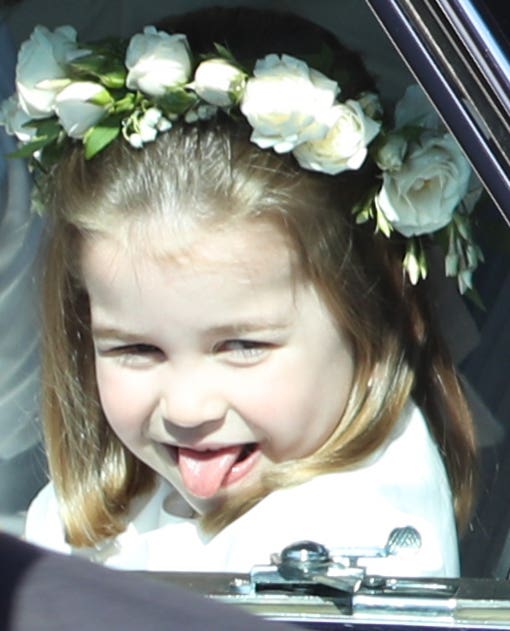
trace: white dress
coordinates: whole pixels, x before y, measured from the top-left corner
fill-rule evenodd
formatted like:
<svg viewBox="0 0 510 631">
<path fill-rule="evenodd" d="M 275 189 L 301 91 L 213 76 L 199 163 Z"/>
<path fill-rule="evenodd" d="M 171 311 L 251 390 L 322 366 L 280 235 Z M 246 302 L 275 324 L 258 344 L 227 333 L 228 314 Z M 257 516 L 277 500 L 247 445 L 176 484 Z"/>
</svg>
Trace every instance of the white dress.
<svg viewBox="0 0 510 631">
<path fill-rule="evenodd" d="M 152 496 L 138 504 L 138 511 L 133 510 L 126 531 L 97 549 L 75 550 L 66 543 L 52 484 L 43 489 L 29 509 L 26 526 L 26 536 L 29 541 L 64 553 L 81 555 L 108 566 L 122 569 L 158 571 L 201 571 L 248 572 L 253 565 L 269 563 L 271 553 L 278 552 L 291 543 L 302 540 L 318 541 L 333 551 L 342 548 L 383 548 L 391 531 L 397 527 L 413 526 L 420 533 L 422 541 L 420 549 L 380 558 L 367 558 L 362 561 L 369 573 L 402 576 L 458 576 L 459 570 L 457 539 L 450 488 L 442 461 L 421 413 L 414 405 L 409 405 L 389 441 L 365 464 L 352 470 L 319 476 L 301 485 L 275 491 L 213 538 L 204 536 L 194 520 L 175 517 L 164 510 L 164 500 L 173 489 L 163 480 Z"/>
</svg>

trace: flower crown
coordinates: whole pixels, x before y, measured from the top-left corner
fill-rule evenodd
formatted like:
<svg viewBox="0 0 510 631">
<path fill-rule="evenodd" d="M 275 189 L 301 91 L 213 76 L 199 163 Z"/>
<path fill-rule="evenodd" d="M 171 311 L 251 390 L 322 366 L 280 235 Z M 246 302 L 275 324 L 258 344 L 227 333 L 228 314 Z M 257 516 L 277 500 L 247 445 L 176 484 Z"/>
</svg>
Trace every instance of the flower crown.
<svg viewBox="0 0 510 631">
<path fill-rule="evenodd" d="M 79 45 L 75 29 L 65 25 L 52 31 L 39 25 L 20 49 L 16 72 L 17 92 L 1 104 L 0 123 L 22 142 L 14 157 L 29 157 L 38 174 L 44 173 L 58 158 L 68 142 L 82 141 L 86 159 L 92 158 L 120 135 L 136 149 L 155 139 L 158 133 L 167 131 L 178 118 L 191 123 L 214 116 L 218 110 L 244 115 L 252 129 L 251 141 L 264 149 L 272 149 L 279 153 L 291 152 L 302 168 L 332 175 L 360 168 L 369 155 L 381 171 L 380 186 L 353 210 L 357 222 L 373 221 L 376 230 L 389 237 L 394 230 L 407 238 L 403 266 L 413 284 L 427 276 L 426 239 L 438 237 L 446 245 L 445 268 L 447 276 L 456 276 L 461 293 L 472 287 L 472 275 L 483 255 L 471 236 L 470 216 L 481 189 L 454 138 L 444 128 L 419 87 L 411 86 L 395 109 L 393 128 L 384 128 L 378 95 L 364 92 L 356 99 L 340 100 L 340 85 L 303 61 L 290 56 L 270 54 L 256 62 L 251 73 L 244 69 L 225 48 L 217 44 L 215 53 L 194 59 L 185 35 L 163 33 L 150 25 L 127 41 L 115 40 Z"/>
</svg>

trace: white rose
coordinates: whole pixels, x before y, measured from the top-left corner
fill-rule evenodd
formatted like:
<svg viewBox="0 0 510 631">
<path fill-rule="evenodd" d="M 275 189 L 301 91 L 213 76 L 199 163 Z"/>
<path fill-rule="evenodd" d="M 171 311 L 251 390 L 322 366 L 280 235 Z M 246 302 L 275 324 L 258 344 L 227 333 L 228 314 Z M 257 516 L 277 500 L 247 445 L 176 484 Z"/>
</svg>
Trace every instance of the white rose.
<svg viewBox="0 0 510 631">
<path fill-rule="evenodd" d="M 56 29 L 53 33 L 43 26 L 36 26 L 29 40 L 25 41 L 20 48 L 16 70 L 16 85 L 22 107 L 32 118 L 45 118 L 52 114 L 56 95 L 69 82 L 66 78 L 66 61 L 76 49 L 76 30 L 69 26 L 63 26 Z"/>
<path fill-rule="evenodd" d="M 290 151 L 303 142 L 324 137 L 329 128 L 328 117 L 335 98 L 339 91 L 338 83 L 328 79 L 319 72 L 309 68 L 305 62 L 284 54 L 281 58 L 274 54 L 257 61 L 254 71 L 254 77 L 248 80 L 241 104 L 241 110 L 253 128 L 251 140 L 262 148 L 273 148 L 280 153 Z"/>
<path fill-rule="evenodd" d="M 107 91 L 100 85 L 92 82 L 75 82 L 62 90 L 56 97 L 55 110 L 61 124 L 69 137 L 76 138 L 82 138 L 89 129 L 97 124 L 103 117 L 107 111 L 111 98 Z"/>
<path fill-rule="evenodd" d="M 379 132 L 380 124 L 365 115 L 361 106 L 357 101 L 349 100 L 344 104 L 340 104 L 333 107 L 330 112 L 331 120 L 331 126 L 329 131 L 323 139 L 305 142 L 294 149 L 294 155 L 303 168 L 334 175 L 346 170 L 356 170 L 363 164 L 367 154 L 367 146 Z"/>
<path fill-rule="evenodd" d="M 200 63 L 195 73 L 193 87 L 196 92 L 202 99 L 211 104 L 218 107 L 227 107 L 238 101 L 245 84 L 245 74 L 239 69 L 223 59 L 211 59 Z"/>
<path fill-rule="evenodd" d="M 127 50 L 125 63 L 129 71 L 126 80 L 127 87 L 132 90 L 139 90 L 150 96 L 162 96 L 169 88 L 183 86 L 189 81 L 191 70 L 191 60 L 189 47 L 186 36 L 181 34 L 171 35 L 162 31 L 157 31 L 154 26 L 145 27 L 143 34 L 137 34 L 132 37 Z"/>
<path fill-rule="evenodd" d="M 460 148 L 450 134 L 424 137 L 421 143 L 412 147 L 401 169 L 396 172 L 386 172 L 383 176 L 383 187 L 376 197 L 376 204 L 394 228 L 406 237 L 434 232 L 449 223 L 455 210 L 467 191 L 471 173 L 470 167 Z"/>
<path fill-rule="evenodd" d="M 15 135 L 22 143 L 26 143 L 32 140 L 36 134 L 35 128 L 23 126 L 33 119 L 21 108 L 17 94 L 15 94 L 2 102 L 0 109 L 0 125 L 4 125 L 6 133 L 10 135 Z"/>
</svg>

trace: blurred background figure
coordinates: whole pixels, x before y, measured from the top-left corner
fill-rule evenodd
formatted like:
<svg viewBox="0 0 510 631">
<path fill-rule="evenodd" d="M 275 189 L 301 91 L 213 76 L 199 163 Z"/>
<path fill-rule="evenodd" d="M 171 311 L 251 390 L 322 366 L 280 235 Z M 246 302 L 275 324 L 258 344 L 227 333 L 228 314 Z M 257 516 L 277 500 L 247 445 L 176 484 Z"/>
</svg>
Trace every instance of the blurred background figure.
<svg viewBox="0 0 510 631">
<path fill-rule="evenodd" d="M 41 446 L 38 414 L 39 368 L 39 327 L 37 282 L 36 277 L 37 257 L 42 231 L 42 219 L 30 211 L 30 197 L 31 181 L 25 162 L 18 159 L 6 159 L 5 155 L 15 150 L 16 145 L 12 137 L 7 136 L 2 128 L 0 132 L 0 384 L 0 528 L 16 532 L 22 530 L 22 522 L 18 514 L 24 510 L 45 479 L 44 457 Z M 14 90 L 15 51 L 1 7 L 0 22 L 0 100 L 8 97 Z"/>
</svg>

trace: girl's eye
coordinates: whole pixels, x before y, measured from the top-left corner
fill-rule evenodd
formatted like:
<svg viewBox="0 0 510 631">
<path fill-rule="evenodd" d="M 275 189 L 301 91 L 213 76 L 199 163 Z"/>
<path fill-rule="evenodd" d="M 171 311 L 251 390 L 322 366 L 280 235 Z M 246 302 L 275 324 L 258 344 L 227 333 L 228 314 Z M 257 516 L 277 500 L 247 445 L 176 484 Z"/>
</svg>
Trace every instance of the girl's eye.
<svg viewBox="0 0 510 631">
<path fill-rule="evenodd" d="M 131 364 L 140 363 L 146 363 L 161 355 L 161 351 L 158 347 L 148 344 L 139 343 L 141 344 L 131 344 L 115 346 L 103 350 L 98 348 L 98 355 L 118 358 L 123 362 Z"/>
<path fill-rule="evenodd" d="M 155 354 L 159 352 L 158 348 L 154 346 L 146 344 L 129 344 L 131 345 L 122 346 L 111 349 L 115 352 L 121 354 L 129 354 L 140 355 Z"/>
<path fill-rule="evenodd" d="M 271 346 L 269 343 L 250 340 L 235 339 L 233 340 L 225 340 L 215 346 L 213 351 L 216 353 L 226 354 L 236 360 L 247 361 L 259 359 L 264 355 Z"/>
</svg>

